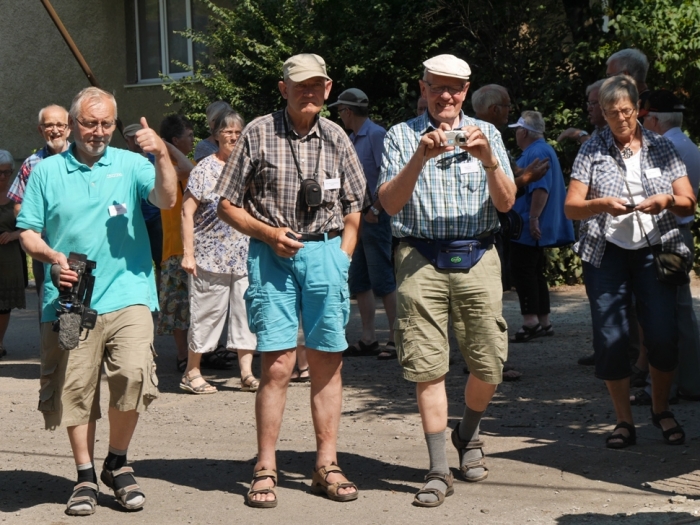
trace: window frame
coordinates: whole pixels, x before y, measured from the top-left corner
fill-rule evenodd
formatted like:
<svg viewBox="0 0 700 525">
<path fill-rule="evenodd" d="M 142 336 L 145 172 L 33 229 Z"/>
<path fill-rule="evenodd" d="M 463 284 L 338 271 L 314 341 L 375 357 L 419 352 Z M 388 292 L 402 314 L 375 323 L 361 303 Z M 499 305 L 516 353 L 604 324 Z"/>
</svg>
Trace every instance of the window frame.
<svg viewBox="0 0 700 525">
<path fill-rule="evenodd" d="M 170 73 L 171 64 L 170 60 L 167 28 L 168 17 L 166 0 L 158 0 L 159 18 L 159 35 L 161 51 L 160 55 L 161 65 L 159 72 L 175 80 L 191 76 L 193 75 L 192 71 Z M 141 85 L 146 84 L 161 84 L 168 81 L 159 77 L 147 78 L 142 78 L 141 58 L 141 54 L 139 10 L 139 2 L 144 0 L 134 0 L 135 43 L 136 45 L 136 74 L 137 84 Z M 186 22 L 186 29 L 192 29 L 192 0 L 181 0 L 185 2 Z M 190 67 L 194 67 L 194 57 L 193 42 L 191 38 L 186 38 L 187 52 L 187 63 Z"/>
</svg>

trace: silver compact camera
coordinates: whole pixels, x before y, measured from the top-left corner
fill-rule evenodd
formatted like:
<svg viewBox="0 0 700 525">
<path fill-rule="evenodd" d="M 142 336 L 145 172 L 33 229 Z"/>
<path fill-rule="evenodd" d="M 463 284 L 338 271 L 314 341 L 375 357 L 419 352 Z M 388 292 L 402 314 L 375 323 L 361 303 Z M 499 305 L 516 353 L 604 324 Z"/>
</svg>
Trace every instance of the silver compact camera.
<svg viewBox="0 0 700 525">
<path fill-rule="evenodd" d="M 460 130 L 452 130 L 448 131 L 444 131 L 447 139 L 446 146 L 465 145 L 468 139 L 467 135 L 464 131 Z"/>
</svg>

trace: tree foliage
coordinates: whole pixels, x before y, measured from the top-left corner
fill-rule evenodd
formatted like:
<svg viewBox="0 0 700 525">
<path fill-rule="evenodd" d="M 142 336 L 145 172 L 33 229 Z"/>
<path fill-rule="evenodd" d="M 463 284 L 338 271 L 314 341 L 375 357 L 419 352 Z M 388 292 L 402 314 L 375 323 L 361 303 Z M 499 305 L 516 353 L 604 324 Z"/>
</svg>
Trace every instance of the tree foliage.
<svg viewBox="0 0 700 525">
<path fill-rule="evenodd" d="M 581 2 L 570 0 L 364 0 L 216 0 L 193 0 L 205 3 L 212 14 L 207 32 L 186 34 L 210 49 L 209 64 L 198 63 L 191 77 L 164 85 L 182 112 L 199 124 L 198 136 L 206 135 L 204 109 L 212 100 L 226 99 L 249 120 L 277 109 L 283 105 L 277 86 L 285 59 L 296 53 L 311 52 L 324 56 L 334 83 L 331 100 L 348 87 L 359 87 L 369 95 L 371 118 L 388 126 L 413 116 L 423 60 L 441 53 L 453 53 L 467 60 L 472 70 L 471 90 L 495 82 L 508 88 L 514 104 L 513 120 L 523 110 L 539 110 L 546 119 L 548 140 L 556 149 L 567 178 L 578 148 L 577 144 L 556 144 L 552 139 L 569 126 L 590 129 L 585 108 L 585 86 L 604 77 L 606 57 L 625 47 L 637 47 L 647 54 L 652 65 L 646 82 L 652 88 L 669 88 L 678 94 L 692 110 L 700 107 L 700 0 L 610 0 L 606 2 Z M 569 248 L 551 252 L 548 274 L 552 283 L 576 281 L 580 276 L 580 263 Z M 696 142 L 700 137 L 700 116 L 697 111 L 688 111 L 684 127 Z M 507 143 L 516 154 L 512 133 L 503 132 Z M 604 29 L 603 16 L 609 17 L 608 31 Z"/>
</svg>

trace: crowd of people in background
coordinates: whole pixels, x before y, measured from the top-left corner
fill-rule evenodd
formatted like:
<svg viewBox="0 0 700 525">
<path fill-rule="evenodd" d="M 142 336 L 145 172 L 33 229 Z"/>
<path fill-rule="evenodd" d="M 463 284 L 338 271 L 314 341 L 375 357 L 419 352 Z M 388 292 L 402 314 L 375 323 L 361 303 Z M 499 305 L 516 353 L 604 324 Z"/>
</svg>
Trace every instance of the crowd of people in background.
<svg viewBox="0 0 700 525">
<path fill-rule="evenodd" d="M 336 447 L 342 397 L 342 357 L 370 357 L 400 364 L 405 379 L 414 383 L 429 459 L 428 475 L 413 504 L 436 508 L 455 491 L 446 455 L 447 399 L 444 380 L 450 366 L 450 331 L 465 361 L 464 416 L 450 433 L 464 481 L 480 482 L 489 476 L 479 425 L 499 382 L 522 377 L 508 361 L 508 345 L 556 335 L 546 274 L 547 248 L 570 246 L 581 258 L 592 320 L 593 353 L 581 358 L 607 386 L 617 421 L 606 447 L 622 449 L 637 443 L 631 404 L 645 404 L 667 444 L 682 445 L 686 434 L 668 407 L 680 398 L 700 400 L 700 340 L 689 284 L 669 285 L 656 276 L 661 253 L 674 253 L 689 273 L 694 256 L 692 225 L 700 179 L 700 151 L 681 130 L 684 107 L 672 92 L 647 88 L 648 59 L 639 51 L 627 48 L 608 58 L 606 75 L 585 90 L 590 129 L 568 128 L 555 139 L 580 144 L 567 193 L 562 167 L 546 133 L 546 115 L 527 107 L 516 118 L 507 88 L 491 83 L 472 93 L 473 118 L 464 113 L 471 76 L 469 64 L 450 54 L 426 59 L 414 118 L 386 129 L 371 119 L 372 106 L 361 86 L 345 89 L 328 106 L 343 126 L 319 116 L 333 88 L 321 56 L 297 54 L 285 62 L 278 88 L 287 107 L 265 116 L 249 115 L 250 124 L 225 101 L 215 101 L 205 110 L 209 135 L 197 142 L 191 122 L 181 114 L 164 117 L 156 134 L 143 119 L 122 129 L 129 152 L 108 146 L 117 125 L 117 102 L 106 92 L 91 87 L 77 95 L 69 111 L 54 104 L 40 110 L 37 125 L 45 146 L 24 161 L 16 176 L 13 155 L 0 149 L 0 358 L 6 354 L 3 340 L 13 308 L 25 308 L 26 253 L 32 257 L 42 335 L 42 410 L 48 427 L 67 426 L 79 477 L 65 512 L 80 516 L 95 512 L 97 484 L 92 445 L 100 398 L 87 378 L 74 377 L 67 362 L 86 358 L 77 352 L 60 354 L 51 324 L 59 291 L 80 279 L 66 259 L 70 252 L 87 253 L 96 260 L 99 277 L 93 302 L 99 319 L 79 348 L 89 350 L 93 377 L 104 359 L 110 363 L 110 423 L 113 429 L 101 478 L 128 511 L 142 508 L 146 498 L 125 458 L 139 413 L 157 396 L 151 351 L 154 326 L 138 317 L 157 306 L 156 334 L 174 336 L 181 391 L 196 395 L 218 392 L 202 375 L 202 368 L 229 370 L 238 362 L 241 391 L 255 393 L 259 452 L 246 502 L 256 508 L 277 506 L 276 448 L 289 381 L 309 384 L 317 450 L 311 488 L 335 501 L 355 501 L 359 490 L 338 465 Z M 82 209 L 100 225 L 107 213 L 106 238 L 82 241 L 64 229 L 75 226 L 76 214 L 56 202 L 71 187 L 67 173 L 84 176 Z M 502 293 L 515 287 L 523 325 L 509 335 L 502 313 Z M 351 296 L 356 300 L 362 327 L 359 341 L 345 340 Z M 375 325 L 377 297 L 389 322 L 388 339 L 380 342 Z M 140 344 L 119 340 L 112 332 L 132 322 Z M 501 133 L 513 132 L 520 153 L 516 158 L 506 149 Z M 259 379 L 254 372 L 255 353 L 261 353 Z M 125 357 L 131 344 L 139 347 L 137 357 Z"/>
</svg>

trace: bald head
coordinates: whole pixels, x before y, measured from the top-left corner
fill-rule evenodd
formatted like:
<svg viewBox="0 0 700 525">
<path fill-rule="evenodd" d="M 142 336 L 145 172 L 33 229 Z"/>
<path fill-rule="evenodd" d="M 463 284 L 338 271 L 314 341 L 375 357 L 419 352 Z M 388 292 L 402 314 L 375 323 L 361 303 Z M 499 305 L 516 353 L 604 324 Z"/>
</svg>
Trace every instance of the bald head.
<svg viewBox="0 0 700 525">
<path fill-rule="evenodd" d="M 472 96 L 472 106 L 478 119 L 488 122 L 499 128 L 507 125 L 511 104 L 510 98 L 506 88 L 496 84 L 489 84 L 475 91 Z"/>
</svg>

